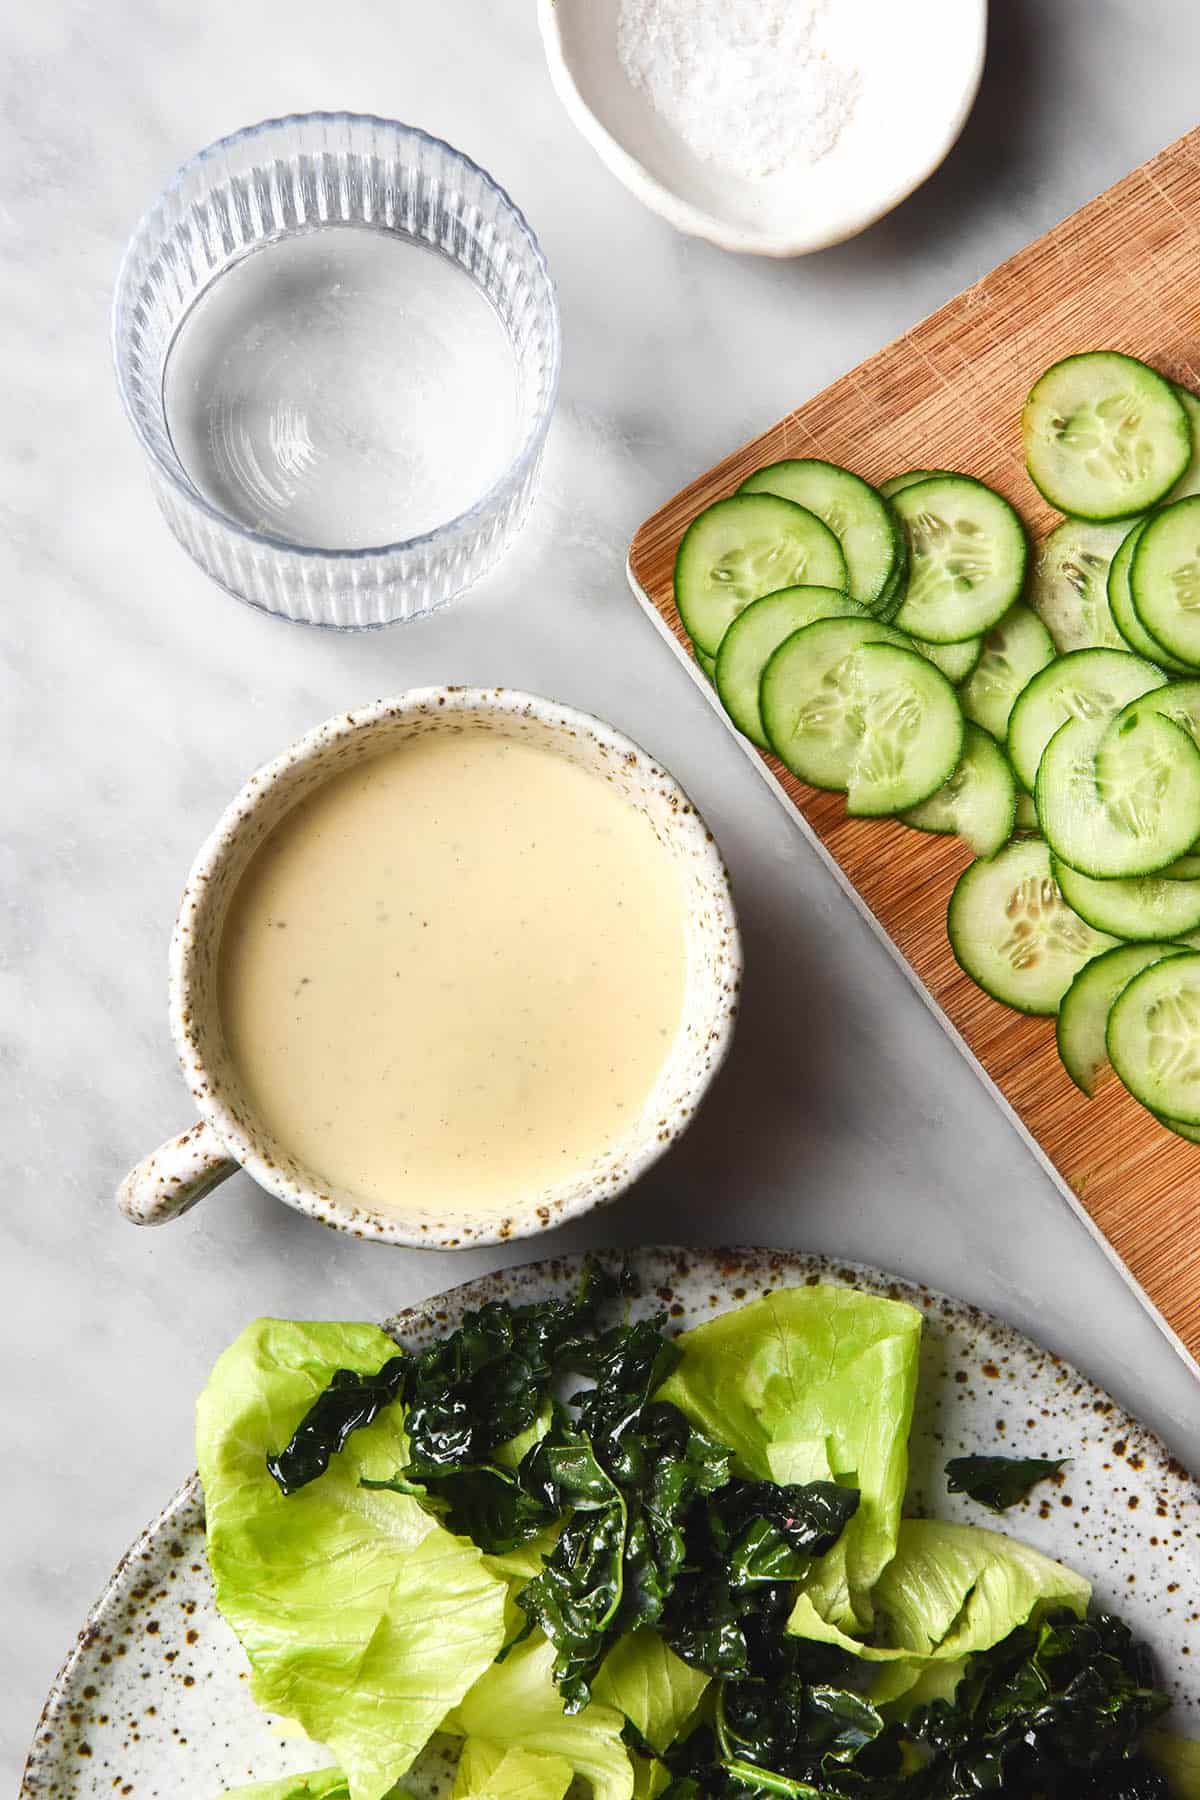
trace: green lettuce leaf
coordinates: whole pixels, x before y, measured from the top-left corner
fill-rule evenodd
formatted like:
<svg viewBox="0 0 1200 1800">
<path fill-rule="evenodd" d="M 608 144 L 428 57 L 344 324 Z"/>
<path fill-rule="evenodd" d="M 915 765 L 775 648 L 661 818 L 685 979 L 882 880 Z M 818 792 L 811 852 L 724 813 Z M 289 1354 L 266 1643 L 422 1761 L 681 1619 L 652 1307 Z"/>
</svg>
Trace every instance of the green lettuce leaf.
<svg viewBox="0 0 1200 1800">
<path fill-rule="evenodd" d="M 226 1791 L 220 1800 L 348 1800 L 349 1792 L 347 1777 L 340 1769 L 331 1768 L 306 1774 L 285 1776 L 274 1780 L 244 1785 Z M 412 1800 L 405 1790 L 398 1786 L 390 1791 L 387 1800 Z"/>
<path fill-rule="evenodd" d="M 636 1752 L 631 1754 L 634 1771 L 634 1789 L 633 1800 L 656 1800 L 671 1783 L 672 1777 L 666 1766 L 657 1759 L 651 1759 Z"/>
<path fill-rule="evenodd" d="M 904 1520 L 900 1527 L 896 1555 L 875 1585 L 874 1601 L 890 1626 L 890 1645 L 866 1645 L 846 1635 L 819 1613 L 806 1593 L 800 1594 L 787 1625 L 792 1634 L 833 1644 L 869 1662 L 909 1662 L 916 1670 L 933 1661 L 950 1662 L 995 1645 L 1042 1605 L 1064 1605 L 1083 1616 L 1092 1592 L 1088 1581 L 1014 1538 L 978 1527 L 930 1520 Z"/>
<path fill-rule="evenodd" d="M 349 1788 L 341 1769 L 315 1769 L 311 1775 L 283 1775 L 273 1782 L 251 1782 L 249 1787 L 227 1787 L 220 1800 L 349 1800 Z M 386 1800 L 413 1800 L 402 1787 L 392 1787 Z"/>
<path fill-rule="evenodd" d="M 527 1628 L 526 1616 L 517 1599 L 523 1588 L 540 1574 L 546 1558 L 554 1548 L 561 1526 L 557 1524 L 543 1530 L 534 1538 L 505 1552 L 484 1553 L 482 1560 L 484 1568 L 506 1583 L 505 1616 L 505 1643 L 512 1643 L 522 1638 Z"/>
<path fill-rule="evenodd" d="M 875 1665 L 874 1676 L 866 1696 L 877 1709 L 886 1709 L 887 1718 L 907 1718 L 916 1707 L 928 1704 L 937 1699 L 952 1701 L 959 1682 L 967 1672 L 968 1659 L 963 1657 L 944 1661 L 920 1661 L 904 1658 Z"/>
<path fill-rule="evenodd" d="M 621 1639 L 608 1654 L 591 1689 L 595 1700 L 617 1710 L 630 1722 L 641 1739 L 661 1754 L 672 1744 L 695 1713 L 710 1677 L 679 1659 L 653 1628 L 643 1627 Z"/>
<path fill-rule="evenodd" d="M 244 1785 L 226 1791 L 225 1800 L 270 1800 L 345 1800 L 349 1790 L 346 1777 L 339 1768 L 329 1768 L 307 1774 L 295 1774 L 268 1781 Z"/>
<path fill-rule="evenodd" d="M 526 1542 L 503 1552 L 483 1554 L 484 1567 L 509 1584 L 514 1593 L 539 1574 L 559 1535 L 560 1526 L 556 1524 L 543 1530 Z"/>
<path fill-rule="evenodd" d="M 507 1746 L 490 1739 L 467 1738 L 462 1748 L 453 1789 L 453 1800 L 562 1800 L 575 1775 L 572 1766 L 562 1757 L 531 1752 L 514 1745 Z"/>
<path fill-rule="evenodd" d="M 545 1436 L 549 1430 L 553 1414 L 551 1401 L 548 1397 L 543 1403 L 536 1418 L 528 1428 L 497 1447 L 493 1453 L 493 1459 L 499 1466 L 515 1471 L 528 1451 Z"/>
<path fill-rule="evenodd" d="M 468 1738 L 481 1737 L 502 1745 L 515 1745 L 544 1757 L 560 1757 L 591 1784 L 596 1800 L 632 1800 L 633 1768 L 622 1738 L 624 1719 L 615 1708 L 594 1702 L 569 1716 L 553 1679 L 554 1645 L 536 1633 L 483 1673 L 445 1721 L 444 1729 Z"/>
<path fill-rule="evenodd" d="M 381 1800 L 408 1768 L 426 1740 L 492 1661 L 504 1640 L 505 1583 L 485 1568 L 478 1548 L 444 1530 L 411 1496 L 363 1488 L 361 1478 L 385 1480 L 407 1460 L 400 1410 L 391 1407 L 353 1436 L 321 1477 L 286 1499 L 267 1470 L 266 1455 L 285 1442 L 337 1368 L 376 1371 L 394 1346 L 385 1334 L 371 1325 L 259 1320 L 219 1358 L 197 1408 L 197 1455 L 205 1496 L 209 1557 L 218 1607 L 241 1640 L 251 1662 L 253 1696 L 267 1709 L 298 1719 L 309 1737 L 328 1746 L 345 1772 L 350 1800 Z"/>
<path fill-rule="evenodd" d="M 907 1474 L 907 1446 L 917 1380 L 922 1315 L 909 1305 L 846 1288 L 818 1284 L 782 1290 L 707 1322 L 677 1339 L 682 1361 L 659 1391 L 694 1423 L 734 1450 L 740 1473 L 785 1484 L 834 1479 L 861 1490 L 860 1508 L 833 1549 L 821 1558 L 803 1584 L 817 1612 L 845 1633 L 865 1632 L 873 1619 L 871 1589 L 894 1553 Z"/>
<path fill-rule="evenodd" d="M 1155 1728 L 1146 1733 L 1144 1746 L 1147 1757 L 1166 1779 L 1173 1800 L 1200 1800 L 1200 1740 L 1184 1738 L 1168 1730 Z"/>
</svg>

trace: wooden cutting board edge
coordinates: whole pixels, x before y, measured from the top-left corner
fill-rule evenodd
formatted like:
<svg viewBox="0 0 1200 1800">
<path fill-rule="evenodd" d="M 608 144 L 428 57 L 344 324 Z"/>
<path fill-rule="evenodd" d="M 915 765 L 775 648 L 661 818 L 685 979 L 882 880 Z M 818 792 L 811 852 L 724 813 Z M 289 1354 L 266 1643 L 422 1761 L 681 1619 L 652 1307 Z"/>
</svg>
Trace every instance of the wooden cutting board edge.
<svg viewBox="0 0 1200 1800">
<path fill-rule="evenodd" d="M 625 561 L 628 583 L 641 608 L 728 733 L 799 828 L 802 835 L 904 975 L 909 984 L 950 1039 L 1083 1227 L 1192 1373 L 1200 1379 L 1200 1363 L 1164 1315 L 980 1062 L 839 864 L 790 797 L 758 749 L 731 726 L 715 690 L 636 577 L 630 559 Z"/>
</svg>

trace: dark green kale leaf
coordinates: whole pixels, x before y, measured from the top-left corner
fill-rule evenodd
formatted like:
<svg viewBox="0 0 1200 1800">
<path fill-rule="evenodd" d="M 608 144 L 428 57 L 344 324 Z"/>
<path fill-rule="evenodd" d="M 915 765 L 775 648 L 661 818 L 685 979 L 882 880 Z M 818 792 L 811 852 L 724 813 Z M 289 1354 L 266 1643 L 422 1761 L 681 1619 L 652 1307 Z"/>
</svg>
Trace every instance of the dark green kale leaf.
<svg viewBox="0 0 1200 1800">
<path fill-rule="evenodd" d="M 599 1304 L 627 1290 L 626 1278 L 609 1276 L 598 1263 L 586 1264 L 578 1293 L 572 1299 L 514 1305 L 496 1301 L 467 1314 L 457 1330 L 414 1358 L 403 1396 L 408 1408 L 404 1425 L 412 1447 L 407 1474 L 423 1482 L 456 1465 L 486 1463 L 495 1449 L 534 1426 L 557 1376 L 572 1371 L 593 1347 L 592 1333 Z"/>
<path fill-rule="evenodd" d="M 831 1662 L 825 1674 L 802 1664 L 769 1678 L 756 1666 L 751 1674 L 718 1682 L 711 1723 L 665 1754 L 673 1779 L 663 1800 L 744 1800 L 752 1794 L 868 1800 L 975 1800 L 986 1793 L 998 1800 L 1167 1800 L 1167 1783 L 1141 1753 L 1142 1735 L 1170 1704 L 1155 1682 L 1148 1657 L 1119 1620 L 1102 1615 L 1085 1622 L 1059 1608 L 1036 1623 L 1020 1627 L 999 1645 L 973 1657 L 952 1701 L 936 1701 L 902 1722 L 886 1722 L 853 1687 L 853 1673 Z"/>
<path fill-rule="evenodd" d="M 657 1621 L 685 1558 L 684 1520 L 691 1505 L 729 1482 L 730 1452 L 687 1423 L 676 1407 L 650 1398 L 677 1361 L 677 1350 L 663 1334 L 664 1317 L 612 1329 L 577 1355 L 571 1367 L 596 1381 L 595 1387 L 576 1394 L 570 1402 L 574 1418 L 559 1408 L 550 1433 L 528 1454 L 519 1471 L 522 1484 L 546 1505 L 571 1514 L 540 1574 L 517 1597 L 530 1623 L 542 1629 L 556 1646 L 555 1677 L 569 1712 L 587 1705 L 591 1681 L 608 1650 L 625 1631 Z"/>
<path fill-rule="evenodd" d="M 522 1480 L 529 1480 L 554 1515 L 569 1507 L 573 1512 L 540 1574 L 516 1596 L 530 1626 L 540 1628 L 556 1647 L 555 1676 L 569 1711 L 579 1710 L 588 1700 L 589 1679 L 618 1632 L 616 1621 L 622 1616 L 625 1584 L 625 1545 L 629 1514 L 623 1494 L 600 1464 L 589 1441 L 561 1416 L 550 1439 L 544 1439 L 522 1464 Z"/>
<path fill-rule="evenodd" d="M 1166 1800 L 1167 1786 L 1140 1754 L 1141 1733 L 1169 1707 L 1168 1697 L 1154 1686 L 1149 1656 L 1120 1621 L 1104 1614 L 1083 1622 L 1068 1611 L 1056 1608 L 1036 1624 L 1020 1627 L 994 1649 L 973 1658 L 952 1703 L 936 1702 L 910 1719 L 907 1730 L 933 1758 L 922 1793 L 932 1800 L 955 1800 L 990 1788 L 1003 1795 L 1033 1794 L 1072 1800 Z"/>
<path fill-rule="evenodd" d="M 769 1767 L 738 1753 L 737 1743 L 719 1717 L 715 1725 L 701 1727 L 667 1753 L 666 1761 L 673 1778 L 664 1792 L 663 1800 L 747 1800 L 754 1795 L 783 1795 L 799 1800 L 837 1800 L 858 1794 L 873 1800 L 890 1800 L 906 1791 L 898 1785 L 899 1751 L 894 1739 L 895 1728 L 880 1726 L 880 1732 L 867 1740 L 879 1768 L 869 1776 L 865 1769 L 847 1770 L 832 1762 L 829 1770 L 821 1768 L 818 1756 L 804 1756 L 803 1762 L 816 1765 L 814 1774 L 785 1773 L 778 1767 Z M 875 1747 L 882 1742 L 888 1747 L 882 1759 Z M 828 1728 L 828 1720 L 817 1723 L 818 1731 Z M 777 1744 L 773 1752 L 782 1757 L 782 1746 Z"/>
<path fill-rule="evenodd" d="M 628 1275 L 613 1275 L 589 1258 L 573 1298 L 514 1306 L 495 1301 L 467 1314 L 458 1330 L 417 1354 L 402 1352 L 371 1377 L 340 1369 L 312 1405 L 287 1446 L 266 1463 L 283 1492 L 289 1495 L 326 1472 L 330 1457 L 343 1448 L 352 1432 L 373 1421 L 384 1407 L 398 1400 L 408 1408 L 405 1424 L 411 1446 L 410 1481 L 426 1484 L 455 1468 L 485 1464 L 495 1448 L 530 1428 L 539 1416 L 555 1374 L 571 1370 L 593 1347 L 590 1337 L 600 1304 L 630 1290 Z"/>
<path fill-rule="evenodd" d="M 325 1473 L 332 1455 L 342 1449 L 353 1432 L 370 1423 L 401 1394 L 410 1362 L 406 1352 L 389 1359 L 375 1375 L 360 1375 L 348 1369 L 339 1369 L 305 1415 L 285 1449 L 267 1459 L 267 1468 L 284 1494 L 290 1495 Z"/>
<path fill-rule="evenodd" d="M 495 1451 L 537 1424 L 550 1400 L 553 1386 L 596 1354 L 595 1317 L 601 1304 L 629 1290 L 626 1278 L 608 1276 L 598 1263 L 589 1261 L 574 1299 L 513 1306 L 496 1301 L 466 1316 L 460 1329 L 416 1358 L 406 1389 L 408 1405 L 405 1426 L 412 1447 L 403 1478 L 421 1484 L 427 1497 L 440 1504 L 449 1529 L 472 1538 L 483 1550 L 500 1554 L 526 1542 L 580 1501 L 571 1480 L 569 1500 L 556 1482 L 546 1480 L 540 1460 L 514 1472 L 494 1462 Z M 598 1341 L 618 1341 L 635 1328 L 619 1325 Z M 568 1451 L 577 1456 L 587 1451 L 587 1443 L 573 1440 Z"/>
<path fill-rule="evenodd" d="M 869 1702 L 850 1689 L 807 1682 L 800 1674 L 793 1674 L 775 1683 L 751 1677 L 722 1683 L 717 1704 L 717 1733 L 724 1759 L 749 1762 L 761 1768 L 816 1772 L 833 1764 L 848 1764 L 885 1732 L 885 1720 Z"/>
<path fill-rule="evenodd" d="M 713 1674 L 739 1674 L 747 1668 L 746 1618 L 752 1609 L 769 1601 L 776 1589 L 764 1589 L 752 1599 L 735 1593 L 728 1581 L 717 1578 L 704 1579 L 697 1571 L 689 1570 L 676 1583 L 660 1627 L 661 1635 L 677 1656 L 697 1669 Z"/>
<path fill-rule="evenodd" d="M 384 1481 L 360 1477 L 360 1486 L 410 1494 L 457 1535 L 471 1538 L 475 1543 L 493 1553 L 503 1554 L 527 1542 L 557 1516 L 524 1490 L 515 1473 L 499 1465 L 454 1466 L 426 1486 L 410 1479 L 407 1472 Z"/>
<path fill-rule="evenodd" d="M 994 1512 L 1003 1512 L 1025 1497 L 1037 1483 L 1059 1473 L 1069 1459 L 1018 1458 L 992 1455 L 971 1455 L 952 1459 L 946 1463 L 947 1487 L 950 1493 L 962 1492 Z"/>
<path fill-rule="evenodd" d="M 685 1568 L 674 1588 L 661 1628 L 666 1641 L 682 1659 L 712 1674 L 737 1675 L 751 1667 L 748 1633 L 762 1638 L 764 1621 L 791 1607 L 786 1585 L 803 1577 L 814 1559 L 833 1547 L 860 1504 L 859 1490 L 830 1482 L 784 1485 L 734 1479 L 705 1506 L 695 1508 L 688 1519 Z M 783 1638 L 783 1618 L 776 1627 Z"/>
<path fill-rule="evenodd" d="M 811 1561 L 833 1547 L 860 1504 L 860 1490 L 831 1482 L 781 1485 L 740 1480 L 731 1484 L 707 1511 L 708 1530 L 716 1553 L 726 1561 L 731 1585 L 738 1588 L 762 1580 L 798 1579 L 806 1572 Z"/>
</svg>

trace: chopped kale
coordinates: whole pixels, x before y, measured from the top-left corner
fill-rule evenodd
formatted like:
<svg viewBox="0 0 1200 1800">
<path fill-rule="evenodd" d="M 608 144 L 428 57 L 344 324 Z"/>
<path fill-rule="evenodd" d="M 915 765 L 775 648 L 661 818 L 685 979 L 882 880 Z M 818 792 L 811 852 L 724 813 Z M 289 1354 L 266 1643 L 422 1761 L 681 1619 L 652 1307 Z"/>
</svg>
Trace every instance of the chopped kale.
<svg viewBox="0 0 1200 1800">
<path fill-rule="evenodd" d="M 994 1455 L 970 1455 L 952 1459 L 946 1463 L 947 1487 L 950 1493 L 962 1492 L 994 1512 L 1003 1512 L 1024 1498 L 1036 1484 L 1059 1473 L 1068 1459 L 1017 1458 Z"/>
<path fill-rule="evenodd" d="M 787 1633 L 797 1585 L 839 1538 L 861 1503 L 857 1488 L 830 1481 L 783 1485 L 733 1474 L 733 1452 L 656 1395 L 680 1358 L 662 1317 L 606 1323 L 600 1310 L 629 1287 L 591 1262 L 573 1298 L 523 1305 L 494 1302 L 467 1314 L 458 1330 L 420 1352 L 400 1352 L 370 1377 L 340 1369 L 268 1468 L 285 1495 L 320 1477 L 352 1433 L 394 1402 L 403 1405 L 409 1460 L 390 1479 L 363 1484 L 408 1494 L 486 1552 L 509 1552 L 553 1524 L 559 1531 L 538 1572 L 514 1593 L 526 1623 L 514 1642 L 539 1629 L 554 1646 L 554 1679 L 568 1714 L 585 1707 L 602 1660 L 624 1634 L 651 1625 L 678 1658 L 712 1677 L 697 1726 L 655 1759 L 667 1800 L 752 1800 L 755 1795 L 834 1800 L 1166 1800 L 1166 1781 L 1141 1752 L 1144 1732 L 1168 1707 L 1144 1652 L 1118 1620 L 1052 1609 L 968 1660 L 953 1697 L 903 1710 L 871 1703 L 873 1664 L 844 1650 Z M 1058 1460 L 979 1456 L 948 1463 L 949 1485 L 999 1512 L 1064 1465 Z M 652 1753 L 630 1725 L 635 1752 Z"/>
</svg>

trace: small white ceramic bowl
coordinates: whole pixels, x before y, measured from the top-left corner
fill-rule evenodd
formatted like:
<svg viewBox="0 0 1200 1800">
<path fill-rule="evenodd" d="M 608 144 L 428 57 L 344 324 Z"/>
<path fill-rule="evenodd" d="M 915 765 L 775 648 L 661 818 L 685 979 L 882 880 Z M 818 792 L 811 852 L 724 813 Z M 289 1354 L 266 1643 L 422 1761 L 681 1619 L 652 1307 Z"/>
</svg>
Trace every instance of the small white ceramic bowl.
<svg viewBox="0 0 1200 1800">
<path fill-rule="evenodd" d="M 697 157 L 630 82 L 617 55 L 618 0 L 538 0 L 540 26 L 553 84 L 571 120 L 609 168 L 641 202 L 681 231 L 733 251 L 788 258 L 831 246 L 861 231 L 899 204 L 939 167 L 963 128 L 980 84 L 986 49 L 987 0 L 830 0 L 830 14 L 844 15 L 849 37 L 865 44 L 864 60 L 879 78 L 865 78 L 850 122 L 832 151 L 815 163 L 785 168 L 761 180 L 746 180 Z"/>
<path fill-rule="evenodd" d="M 160 1224 L 179 1216 L 241 1166 L 267 1191 L 323 1224 L 377 1241 L 436 1249 L 470 1247 L 528 1236 L 562 1224 L 617 1196 L 663 1155 L 689 1123 L 729 1049 L 742 977 L 741 944 L 727 873 L 710 831 L 675 780 L 630 740 L 590 715 L 519 691 L 446 687 L 420 689 L 335 717 L 312 731 L 251 777 L 200 850 L 185 888 L 171 944 L 169 1001 L 172 1036 L 201 1120 L 148 1156 L 126 1179 L 117 1198 L 122 1211 L 136 1224 Z M 600 1152 L 592 1166 L 552 1186 L 516 1196 L 508 1216 L 475 1218 L 448 1194 L 433 1193 L 404 1216 L 374 1211 L 351 1191 L 336 1190 L 303 1165 L 254 1118 L 225 1047 L 217 1003 L 218 951 L 230 899 L 254 852 L 287 812 L 329 778 L 418 736 L 485 729 L 545 746 L 608 781 L 645 816 L 678 865 L 684 894 L 687 971 L 681 1022 L 660 1076 L 625 1138 Z"/>
</svg>

